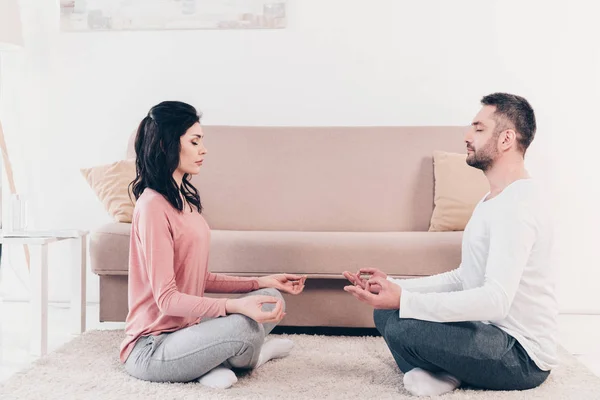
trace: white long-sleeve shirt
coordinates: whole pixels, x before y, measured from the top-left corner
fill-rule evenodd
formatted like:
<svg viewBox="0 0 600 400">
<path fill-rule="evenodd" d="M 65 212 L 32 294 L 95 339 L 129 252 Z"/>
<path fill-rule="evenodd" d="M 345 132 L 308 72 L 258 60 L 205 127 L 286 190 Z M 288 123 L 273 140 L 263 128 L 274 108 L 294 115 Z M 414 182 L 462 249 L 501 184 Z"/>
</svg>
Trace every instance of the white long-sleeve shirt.
<svg viewBox="0 0 600 400">
<path fill-rule="evenodd" d="M 389 279 L 403 288 L 400 304 L 400 317 L 439 322 L 480 321 L 495 325 L 516 339 L 540 369 L 549 370 L 557 365 L 556 341 L 558 305 L 555 298 L 553 266 L 551 260 L 552 236 L 552 225 L 547 202 L 534 179 L 522 179 L 512 183 L 497 196 L 486 201 L 487 195 L 477 205 L 465 229 L 462 244 L 462 262 L 458 268 L 449 272 L 429 277 L 410 279 Z"/>
</svg>

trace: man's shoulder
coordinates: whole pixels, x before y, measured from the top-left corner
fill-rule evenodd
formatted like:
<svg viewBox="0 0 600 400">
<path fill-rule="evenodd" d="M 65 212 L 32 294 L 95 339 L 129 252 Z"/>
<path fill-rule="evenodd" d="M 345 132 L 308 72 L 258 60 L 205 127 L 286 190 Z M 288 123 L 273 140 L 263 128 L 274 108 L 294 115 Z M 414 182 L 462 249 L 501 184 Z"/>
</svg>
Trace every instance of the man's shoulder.
<svg viewBox="0 0 600 400">
<path fill-rule="evenodd" d="M 544 194 L 546 190 L 541 182 L 534 179 L 525 179 L 512 183 L 506 190 L 505 202 L 512 206 L 519 205 L 536 207 L 548 201 L 544 200 L 548 197 Z"/>
<path fill-rule="evenodd" d="M 533 179 L 528 179 L 521 183 L 511 191 L 504 204 L 507 213 L 510 213 L 516 217 L 520 217 L 536 224 L 541 224 L 545 225 L 552 222 L 551 200 L 548 194 L 548 190 L 541 181 Z"/>
</svg>

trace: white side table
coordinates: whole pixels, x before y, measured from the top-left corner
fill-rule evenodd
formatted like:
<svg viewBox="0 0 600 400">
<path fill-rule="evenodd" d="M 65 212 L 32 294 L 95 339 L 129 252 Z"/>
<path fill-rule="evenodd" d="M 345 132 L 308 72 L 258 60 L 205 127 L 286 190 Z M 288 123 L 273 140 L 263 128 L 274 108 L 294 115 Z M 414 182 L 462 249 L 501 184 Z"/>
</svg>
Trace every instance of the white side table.
<svg viewBox="0 0 600 400">
<path fill-rule="evenodd" d="M 70 299 L 71 307 L 70 330 L 72 334 L 78 335 L 86 331 L 86 261 L 87 231 L 71 230 L 58 230 L 56 231 L 28 231 L 12 233 L 6 233 L 4 237 L 0 237 L 0 242 L 9 245 L 29 245 L 31 253 L 30 270 L 31 301 L 30 299 L 32 328 L 31 347 L 31 353 L 37 356 L 43 356 L 47 353 L 48 343 L 48 244 L 67 240 L 71 246 L 70 250 L 72 259 L 71 266 L 71 295 Z"/>
</svg>

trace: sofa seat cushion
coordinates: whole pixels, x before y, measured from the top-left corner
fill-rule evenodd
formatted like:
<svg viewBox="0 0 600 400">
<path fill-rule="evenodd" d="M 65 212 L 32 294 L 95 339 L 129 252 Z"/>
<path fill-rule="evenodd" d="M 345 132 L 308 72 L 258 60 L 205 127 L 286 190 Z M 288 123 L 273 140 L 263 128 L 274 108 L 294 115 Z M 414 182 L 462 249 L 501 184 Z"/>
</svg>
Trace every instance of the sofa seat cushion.
<svg viewBox="0 0 600 400">
<path fill-rule="evenodd" d="M 242 272 L 246 275 L 279 273 L 283 272 L 309 275 L 315 277 L 342 278 L 341 273 L 345 270 L 354 271 L 364 267 L 376 267 L 394 276 L 425 276 L 448 271 L 458 267 L 461 260 L 461 248 L 462 232 L 328 232 L 222 231 L 212 231 L 212 240 L 209 267 L 212 272 L 236 274 Z"/>
<path fill-rule="evenodd" d="M 89 249 L 91 268 L 93 272 L 99 275 L 128 275 L 129 252 L 131 223 L 109 223 L 91 232 L 90 237 L 90 245 Z"/>
<path fill-rule="evenodd" d="M 236 231 L 212 230 L 209 269 L 214 272 L 241 275 L 260 275 L 285 272 L 310 275 L 312 277 L 339 278 L 344 270 L 355 271 L 362 267 L 377 267 L 394 276 L 427 276 L 454 269 L 460 265 L 462 232 L 325 232 L 265 231 Z M 126 275 L 128 271 L 128 256 L 131 225 L 126 223 L 110 223 L 92 233 L 90 251 L 92 270 L 99 275 Z"/>
</svg>

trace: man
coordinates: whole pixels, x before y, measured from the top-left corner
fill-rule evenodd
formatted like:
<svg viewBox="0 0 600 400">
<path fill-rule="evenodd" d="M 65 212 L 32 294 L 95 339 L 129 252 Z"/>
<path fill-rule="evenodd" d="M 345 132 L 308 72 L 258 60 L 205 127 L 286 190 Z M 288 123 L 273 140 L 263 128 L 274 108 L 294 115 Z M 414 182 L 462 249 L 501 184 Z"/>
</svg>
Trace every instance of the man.
<svg viewBox="0 0 600 400">
<path fill-rule="evenodd" d="M 462 384 L 479 388 L 497 390 L 521 390 L 536 387 L 542 383 L 557 364 L 555 340 L 557 308 L 551 262 L 552 229 L 546 200 L 541 194 L 536 182 L 529 177 L 524 165 L 524 156 L 535 135 L 536 125 L 533 109 L 524 98 L 512 94 L 496 93 L 483 97 L 482 106 L 465 136 L 468 165 L 483 170 L 489 182 L 490 191 L 477 205 L 463 235 L 461 265 L 453 271 L 429 277 L 402 280 L 389 278 L 380 270 L 373 268 L 362 269 L 355 274 L 345 271 L 344 276 L 354 284 L 343 288 L 358 299 L 373 306 L 375 325 L 384 338 L 404 376 L 404 387 L 415 395 L 439 395 L 453 390 Z M 369 275 L 366 281 L 361 275 Z"/>
</svg>

